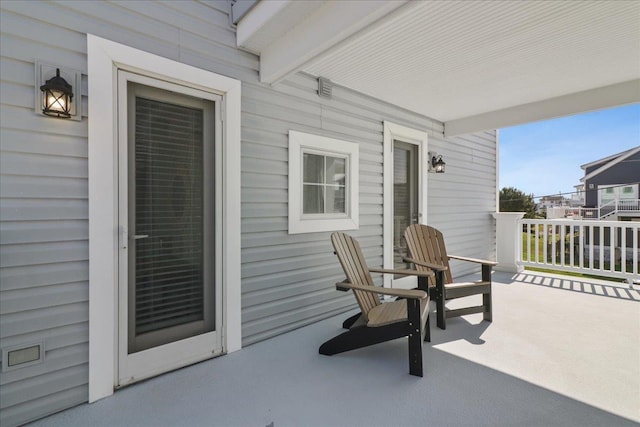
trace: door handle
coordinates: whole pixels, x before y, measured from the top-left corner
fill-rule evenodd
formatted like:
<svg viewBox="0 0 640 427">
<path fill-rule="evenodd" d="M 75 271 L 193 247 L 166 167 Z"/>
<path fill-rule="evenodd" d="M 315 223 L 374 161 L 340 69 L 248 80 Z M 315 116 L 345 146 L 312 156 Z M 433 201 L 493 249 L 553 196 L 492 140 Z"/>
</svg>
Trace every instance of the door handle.
<svg viewBox="0 0 640 427">
<path fill-rule="evenodd" d="M 120 229 L 120 248 L 123 249 L 127 249 L 128 247 L 128 242 L 129 238 L 128 229 L 126 226 L 121 226 Z M 135 235 L 133 236 L 133 240 L 137 240 L 147 238 L 150 236 L 146 234 L 142 234 L 140 235 Z"/>
<path fill-rule="evenodd" d="M 127 249 L 128 245 L 128 230 L 126 226 L 121 226 L 120 229 L 120 248 L 123 249 Z"/>
</svg>

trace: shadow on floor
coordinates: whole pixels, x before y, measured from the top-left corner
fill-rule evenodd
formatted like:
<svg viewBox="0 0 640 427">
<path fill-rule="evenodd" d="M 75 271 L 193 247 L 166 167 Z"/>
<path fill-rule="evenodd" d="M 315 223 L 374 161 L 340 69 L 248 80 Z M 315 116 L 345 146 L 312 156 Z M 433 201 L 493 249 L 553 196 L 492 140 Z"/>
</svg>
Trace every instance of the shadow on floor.
<svg viewBox="0 0 640 427">
<path fill-rule="evenodd" d="M 523 283 L 530 284 L 568 291 L 590 294 L 604 297 L 621 299 L 633 301 L 640 301 L 640 292 L 622 283 L 616 283 L 606 284 L 607 282 L 600 280 L 589 281 L 589 279 L 583 279 L 569 276 L 559 277 L 552 277 L 548 275 L 542 275 L 529 272 L 517 273 L 512 278 L 513 281 Z"/>
</svg>

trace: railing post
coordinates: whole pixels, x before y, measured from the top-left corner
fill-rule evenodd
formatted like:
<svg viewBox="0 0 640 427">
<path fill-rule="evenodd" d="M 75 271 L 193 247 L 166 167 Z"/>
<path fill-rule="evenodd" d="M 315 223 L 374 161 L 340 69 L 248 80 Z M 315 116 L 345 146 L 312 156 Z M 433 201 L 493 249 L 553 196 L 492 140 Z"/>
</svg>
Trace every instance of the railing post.
<svg viewBox="0 0 640 427">
<path fill-rule="evenodd" d="M 498 264 L 494 270 L 516 273 L 523 271 L 523 268 L 520 262 L 521 256 L 521 250 L 522 231 L 518 221 L 523 218 L 525 212 L 497 212 L 492 214 L 496 221 L 496 239 L 497 251 L 496 255 Z"/>
</svg>

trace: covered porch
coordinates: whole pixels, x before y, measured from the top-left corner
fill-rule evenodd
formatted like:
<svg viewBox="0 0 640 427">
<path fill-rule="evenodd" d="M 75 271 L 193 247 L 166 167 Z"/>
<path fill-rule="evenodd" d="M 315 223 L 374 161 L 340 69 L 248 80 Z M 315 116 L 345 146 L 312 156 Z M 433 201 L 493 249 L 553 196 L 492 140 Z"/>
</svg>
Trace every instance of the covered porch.
<svg viewBox="0 0 640 427">
<path fill-rule="evenodd" d="M 324 235 L 291 236 L 288 229 L 289 132 L 293 130 L 357 143 L 362 155 L 359 239 L 365 242 L 366 255 L 379 266 L 392 246 L 385 224 L 393 219 L 389 192 L 392 161 L 388 161 L 386 122 L 429 135 L 417 143 L 428 161 L 430 151 L 445 156 L 448 174 L 424 180 L 422 221 L 439 227 L 453 239 L 451 249 L 469 256 L 493 257 L 494 225 L 489 215 L 496 207 L 498 128 L 630 103 L 640 100 L 638 60 L 638 4 L 633 2 L 490 2 L 413 2 L 402 0 L 337 2 L 263 1 L 233 2 L 41 2 L 2 2 L 3 44 L 3 153 L 4 203 L 3 228 L 3 349 L 47 340 L 46 361 L 2 377 L 2 414 L 13 426 L 86 400 L 93 401 L 37 421 L 35 425 L 325 426 L 330 425 L 631 425 L 639 420 L 639 293 L 628 287 L 586 285 L 540 275 L 495 273 L 494 323 L 483 323 L 477 315 L 452 320 L 445 332 L 432 327 L 432 342 L 424 346 L 425 378 L 408 376 L 406 344 L 399 340 L 332 357 L 318 355 L 318 345 L 337 333 L 347 313 L 298 328 L 347 308 L 349 296 L 334 296 L 332 274 L 338 269 Z M 225 237 L 225 293 L 234 302 L 225 306 L 226 355 L 126 387 L 106 398 L 120 382 L 117 366 L 126 333 L 120 330 L 127 305 L 128 279 L 119 280 L 118 259 L 126 260 L 128 215 L 120 210 L 118 166 L 126 163 L 117 150 L 119 129 L 117 90 L 96 82 L 116 83 L 114 64 L 126 65 L 122 71 L 228 94 L 224 104 L 228 175 L 224 217 L 235 221 L 219 235 Z M 77 71 L 83 83 L 76 86 L 80 120 L 49 122 L 34 111 L 33 95 L 41 93 L 32 73 L 41 61 Z M 105 57 L 106 49 L 88 49 L 88 39 L 105 38 L 121 57 Z M 320 77 L 329 84 L 320 92 Z M 452 200 L 462 209 L 452 213 Z M 234 9 L 248 5 L 237 17 Z"/>
<path fill-rule="evenodd" d="M 187 367 L 117 391 L 114 395 L 92 404 L 84 404 L 36 422 L 36 426 L 186 425 L 191 426 L 336 426 L 374 425 L 379 426 L 421 425 L 534 426 L 611 426 L 634 425 L 640 421 L 640 293 L 623 284 L 526 271 L 521 273 L 494 272 L 494 319 L 492 323 L 483 322 L 479 314 L 451 319 L 445 332 L 432 325 L 432 342 L 424 345 L 425 376 L 421 379 L 408 374 L 406 344 L 402 339 L 330 357 L 318 355 L 317 349 L 322 342 L 338 333 L 346 313 L 247 347 L 242 351 Z"/>
</svg>

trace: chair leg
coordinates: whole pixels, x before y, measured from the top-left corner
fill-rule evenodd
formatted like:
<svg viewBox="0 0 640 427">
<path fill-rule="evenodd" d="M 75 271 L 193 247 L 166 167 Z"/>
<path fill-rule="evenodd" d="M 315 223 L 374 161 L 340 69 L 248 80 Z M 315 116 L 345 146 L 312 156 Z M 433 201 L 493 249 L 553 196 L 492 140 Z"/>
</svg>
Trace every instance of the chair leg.
<svg viewBox="0 0 640 427">
<path fill-rule="evenodd" d="M 445 292 L 444 279 L 444 271 L 436 271 L 436 286 L 434 289 L 434 298 L 432 298 L 436 301 L 437 319 L 437 326 L 441 329 L 445 330 L 446 328 L 445 298 L 446 298 Z"/>
<path fill-rule="evenodd" d="M 409 370 L 411 375 L 423 377 L 422 350 L 421 318 L 420 313 L 420 304 L 419 300 L 411 299 L 407 301 L 407 308 L 409 335 L 408 341 L 409 363 Z"/>
<path fill-rule="evenodd" d="M 436 323 L 438 328 L 442 329 L 446 329 L 446 311 L 444 298 L 441 297 L 439 292 L 437 288 L 431 288 L 430 296 L 436 304 Z"/>
<path fill-rule="evenodd" d="M 430 330 L 430 318 L 429 313 L 427 313 L 427 317 L 425 325 L 424 340 L 425 342 L 429 342 L 431 341 Z"/>
<path fill-rule="evenodd" d="M 446 311 L 444 298 L 440 298 L 436 300 L 437 318 L 437 327 L 443 330 L 446 330 L 446 316 L 445 309 Z"/>
<path fill-rule="evenodd" d="M 483 301 L 484 310 L 483 313 L 483 319 L 490 322 L 492 321 L 492 305 L 491 294 L 490 292 L 482 295 Z"/>
<path fill-rule="evenodd" d="M 482 266 L 482 280 L 489 283 L 489 292 L 483 295 L 483 304 L 484 306 L 483 319 L 492 322 L 492 311 L 491 288 L 491 276 L 492 266 L 484 264 Z"/>
<path fill-rule="evenodd" d="M 423 377 L 422 354 L 422 342 L 420 333 L 413 333 L 409 335 L 409 374 L 416 376 Z"/>
</svg>

